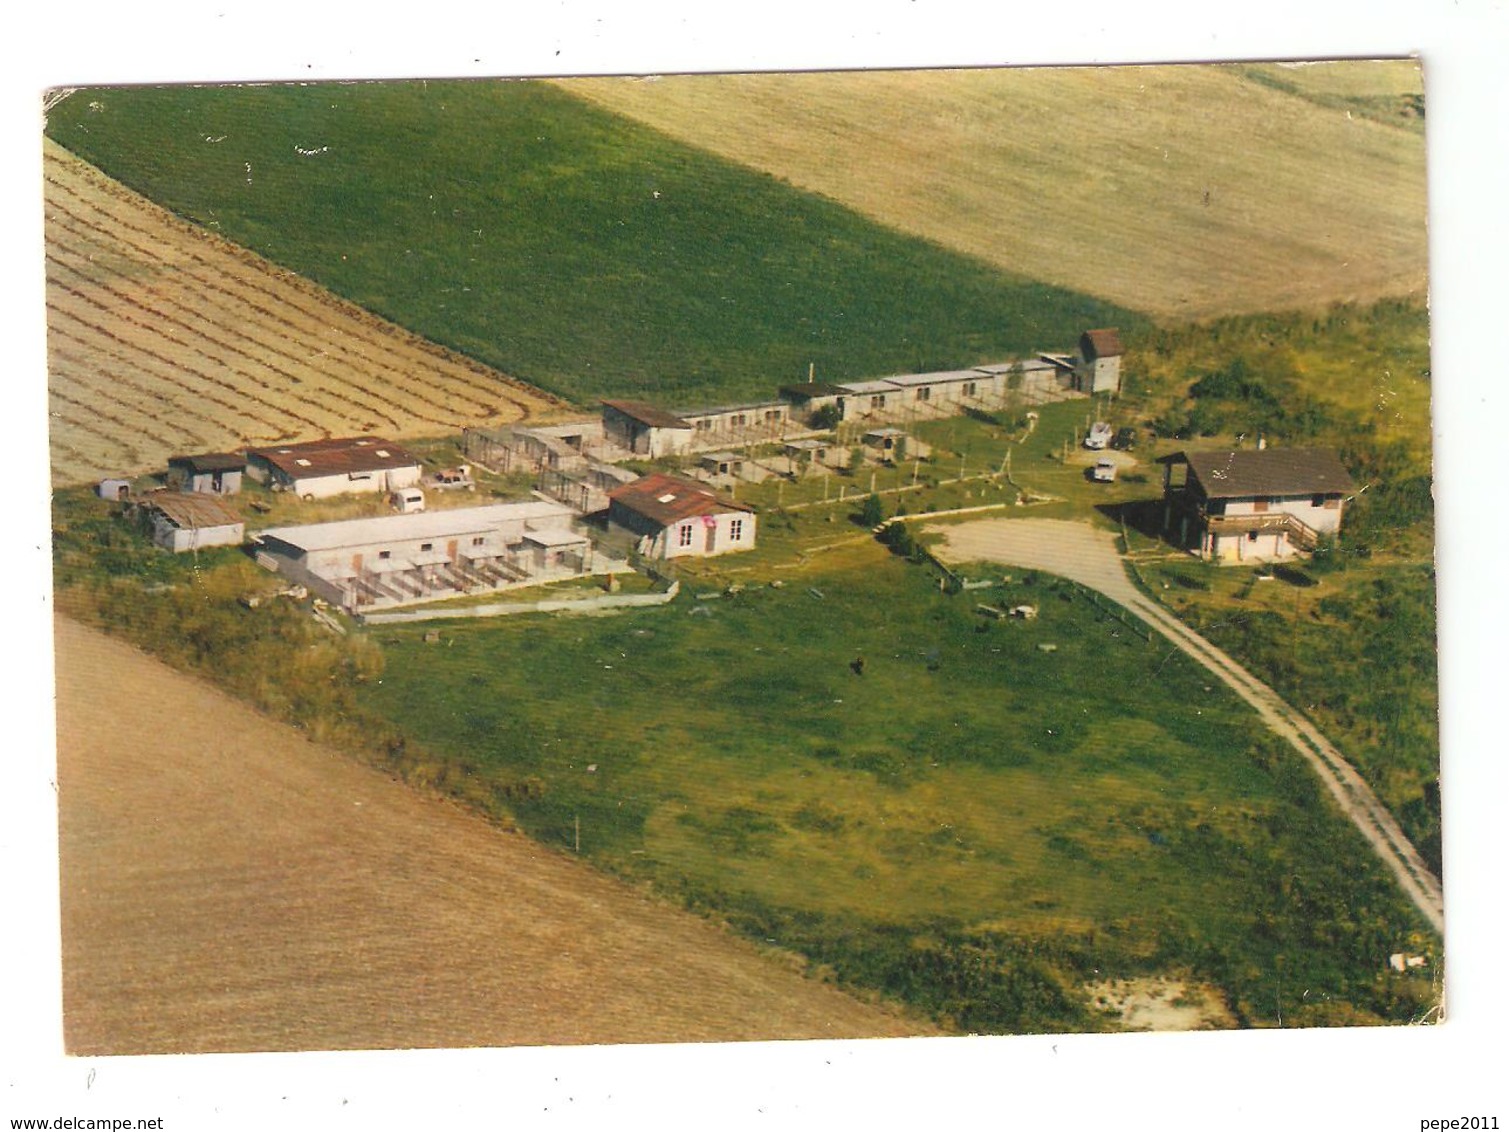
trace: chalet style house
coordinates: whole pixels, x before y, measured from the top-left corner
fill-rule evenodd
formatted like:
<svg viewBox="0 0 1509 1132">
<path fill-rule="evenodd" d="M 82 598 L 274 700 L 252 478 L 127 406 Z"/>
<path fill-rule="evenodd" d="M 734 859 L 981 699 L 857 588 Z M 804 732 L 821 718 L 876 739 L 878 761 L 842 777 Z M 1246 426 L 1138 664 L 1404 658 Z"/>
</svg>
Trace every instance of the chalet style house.
<svg viewBox="0 0 1509 1132">
<path fill-rule="evenodd" d="M 1315 549 L 1320 537 L 1339 533 L 1345 499 L 1354 491 L 1354 484 L 1336 453 L 1328 450 L 1271 448 L 1260 450 L 1180 452 L 1159 459 L 1164 468 L 1164 530 L 1179 546 L 1195 549 L 1202 557 L 1219 562 L 1276 561 Z"/>
</svg>

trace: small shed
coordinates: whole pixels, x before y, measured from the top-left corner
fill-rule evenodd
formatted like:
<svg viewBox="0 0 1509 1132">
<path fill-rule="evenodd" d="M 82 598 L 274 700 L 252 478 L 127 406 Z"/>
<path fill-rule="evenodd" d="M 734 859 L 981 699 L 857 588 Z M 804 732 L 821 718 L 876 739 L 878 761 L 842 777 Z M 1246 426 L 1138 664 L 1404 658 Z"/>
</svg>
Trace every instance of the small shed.
<svg viewBox="0 0 1509 1132">
<path fill-rule="evenodd" d="M 245 532 L 244 521 L 233 509 L 216 499 L 202 494 L 160 491 L 146 498 L 142 505 L 152 529 L 152 538 L 156 544 L 177 553 L 214 547 L 239 545 L 244 539 Z"/>
<path fill-rule="evenodd" d="M 830 454 L 834 452 L 834 446 L 828 442 L 812 438 L 798 438 L 784 444 L 783 451 L 793 471 L 805 465 L 817 468 L 830 465 Z M 847 457 L 846 450 L 843 455 Z"/>
<path fill-rule="evenodd" d="M 703 471 L 715 476 L 740 477 L 743 472 L 744 460 L 742 456 L 728 451 L 719 451 L 703 454 L 699 459 L 699 465 Z"/>
<path fill-rule="evenodd" d="M 694 425 L 675 414 L 644 402 L 625 400 L 604 400 L 602 420 L 606 437 L 636 455 L 657 459 L 684 451 L 690 444 Z"/>
<path fill-rule="evenodd" d="M 1120 391 L 1121 361 L 1124 351 L 1117 328 L 1087 330 L 1081 335 L 1077 367 L 1080 391 L 1091 394 Z"/>
<path fill-rule="evenodd" d="M 873 450 L 883 458 L 894 459 L 898 448 L 903 449 L 906 454 L 915 454 L 910 437 L 905 430 L 894 427 L 885 427 L 870 430 L 864 433 L 861 439 L 864 446 Z"/>
<path fill-rule="evenodd" d="M 229 453 L 206 453 L 169 457 L 166 480 L 169 487 L 179 491 L 213 494 L 234 494 L 240 491 L 242 478 L 248 464 L 244 455 Z"/>
<path fill-rule="evenodd" d="M 107 477 L 99 482 L 96 489 L 96 493 L 99 498 L 111 501 L 126 501 L 132 497 L 134 480 L 123 477 Z"/>
</svg>

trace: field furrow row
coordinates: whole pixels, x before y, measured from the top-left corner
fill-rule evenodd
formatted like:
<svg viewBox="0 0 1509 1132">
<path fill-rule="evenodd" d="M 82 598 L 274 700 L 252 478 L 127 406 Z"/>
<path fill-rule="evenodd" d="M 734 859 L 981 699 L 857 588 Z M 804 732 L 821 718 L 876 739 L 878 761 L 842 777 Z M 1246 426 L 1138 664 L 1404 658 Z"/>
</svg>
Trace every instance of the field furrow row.
<svg viewBox="0 0 1509 1132">
<path fill-rule="evenodd" d="M 284 439 L 281 423 L 248 407 L 245 397 L 232 401 L 217 394 L 208 378 L 190 382 L 179 367 L 137 344 L 127 343 L 94 324 L 80 322 L 50 302 L 47 308 L 58 316 L 49 323 L 49 354 L 78 372 L 92 375 L 95 382 L 106 381 L 172 405 L 175 411 L 199 417 L 231 436 L 248 441 L 254 438 L 240 427 L 250 420 L 274 430 L 261 438 L 267 440 Z M 118 367 L 106 373 L 98 364 L 102 358 Z M 127 374 L 143 373 L 151 381 L 142 383 Z M 206 406 L 217 406 L 226 411 L 219 414 L 210 413 Z M 67 351 L 60 343 L 71 342 L 76 349 Z"/>
<path fill-rule="evenodd" d="M 153 406 L 159 416 L 169 414 L 192 439 L 194 445 L 218 444 L 231 433 L 223 423 L 193 404 L 167 399 L 131 380 L 101 374 L 103 379 L 90 380 L 80 375 L 87 373 L 89 362 L 79 350 L 54 342 L 49 345 L 49 359 L 59 364 L 51 387 L 60 390 L 72 390 L 85 399 L 107 396 L 119 404 L 134 407 L 145 412 L 145 406 Z"/>
<path fill-rule="evenodd" d="M 160 413 L 145 412 L 114 399 L 102 405 L 99 396 L 81 400 L 75 393 L 81 392 L 88 398 L 90 390 L 66 392 L 57 383 L 48 392 L 53 402 L 69 406 L 76 414 L 84 414 L 131 433 L 164 448 L 179 449 L 183 432 L 162 420 Z"/>
<path fill-rule="evenodd" d="M 49 254 L 47 262 L 78 277 L 72 291 L 79 295 L 86 288 L 108 295 L 114 303 L 96 300 L 101 309 L 127 323 L 150 333 L 154 331 L 179 348 L 193 353 L 230 373 L 247 378 L 262 388 L 279 395 L 286 400 L 324 414 L 334 421 L 361 427 L 360 419 L 346 408 L 322 400 L 308 391 L 287 389 L 284 384 L 293 385 L 301 384 L 280 367 L 259 360 L 203 331 L 129 295 L 76 273 Z M 294 413 L 290 408 L 289 413 L 297 420 L 314 428 L 322 427 L 316 419 Z M 125 309 L 139 311 L 140 318 L 123 313 Z M 178 338 L 168 331 L 174 327 L 184 335 Z M 270 373 L 282 380 L 270 381 L 265 375 Z M 221 352 L 215 353 L 206 346 L 217 347 Z"/>
<path fill-rule="evenodd" d="M 144 322 L 112 307 L 81 289 L 51 276 L 48 284 L 79 303 L 92 307 L 104 318 L 130 328 L 150 340 L 158 340 L 183 352 L 181 356 L 170 359 L 172 364 L 185 366 L 187 372 L 210 375 L 216 372 L 236 372 L 221 359 L 188 342 L 175 338 L 161 327 Z M 251 394 L 254 399 L 277 411 L 285 418 L 317 433 L 326 429 L 320 422 L 289 407 L 286 402 L 299 399 L 285 395 L 275 400 Z M 281 392 L 269 383 L 250 374 L 239 373 L 235 376 L 245 378 L 264 392 L 275 396 Z M 217 379 L 217 384 L 234 389 L 238 387 L 223 379 Z"/>
<path fill-rule="evenodd" d="M 327 377 L 330 384 L 349 384 L 376 398 L 371 389 L 356 382 L 331 354 L 331 346 L 338 353 L 353 356 L 354 363 L 373 372 L 372 379 L 401 393 L 409 415 L 427 424 L 453 427 L 456 423 L 496 414 L 496 407 L 485 403 L 470 391 L 451 388 L 448 382 L 439 382 L 439 388 L 416 380 L 388 357 L 368 355 L 347 349 L 340 329 L 331 326 L 328 316 L 322 319 L 288 304 L 277 304 L 281 309 L 246 298 L 216 281 L 220 276 L 207 261 L 195 256 L 199 268 L 177 269 L 173 276 L 174 287 L 194 294 L 196 310 L 206 313 L 220 312 L 223 316 L 209 318 L 216 325 L 264 330 L 280 327 L 287 333 L 279 336 L 291 342 L 319 341 L 322 349 L 307 355 L 297 355 L 272 342 L 261 340 L 262 347 Z M 66 209 L 53 218 L 60 232 L 77 235 L 80 226 L 108 239 L 112 232 Z M 116 242 L 130 250 L 140 262 L 148 262 L 156 254 L 152 248 L 115 234 Z M 88 253 L 75 246 L 71 249 L 95 268 L 120 276 L 124 274 L 89 259 Z M 441 416 L 421 412 L 414 406 L 432 406 Z M 288 316 L 296 312 L 307 315 L 302 322 Z M 393 427 L 401 427 L 391 414 L 384 414 Z M 70 247 L 62 236 L 56 242 L 60 248 Z M 451 410 L 452 402 L 465 406 Z"/>
<path fill-rule="evenodd" d="M 47 304 L 50 315 L 49 334 L 74 341 L 92 354 L 97 352 L 155 383 L 159 380 L 169 391 L 157 391 L 157 395 L 174 405 L 207 401 L 229 408 L 231 415 L 226 427 L 239 433 L 248 420 L 274 430 L 266 434 L 266 440 L 286 440 L 292 438 L 286 413 L 277 406 L 243 390 L 234 383 L 210 373 L 185 367 L 180 359 L 168 357 L 144 343 L 126 338 L 99 324 L 81 319 L 65 305 L 50 299 Z M 87 362 L 91 373 L 98 375 L 98 380 L 119 380 L 119 374 L 103 372 L 92 358 Z M 235 403 L 219 397 L 214 389 L 224 389 L 236 397 Z M 269 410 L 274 416 L 257 411 L 257 406 Z"/>
</svg>

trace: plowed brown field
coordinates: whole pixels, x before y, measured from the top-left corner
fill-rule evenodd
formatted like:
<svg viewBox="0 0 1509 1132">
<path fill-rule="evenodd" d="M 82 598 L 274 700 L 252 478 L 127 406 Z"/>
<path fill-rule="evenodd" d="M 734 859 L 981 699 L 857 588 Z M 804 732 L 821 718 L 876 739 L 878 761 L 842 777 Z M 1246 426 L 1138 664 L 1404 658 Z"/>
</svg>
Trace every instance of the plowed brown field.
<svg viewBox="0 0 1509 1132">
<path fill-rule="evenodd" d="M 46 262 L 52 476 L 57 485 L 161 468 L 170 454 L 337 434 L 374 432 L 400 437 L 458 432 L 462 426 L 503 424 L 559 403 L 548 395 L 384 321 L 238 246 L 181 220 L 47 141 L 45 145 Z"/>
<path fill-rule="evenodd" d="M 87 1054 L 599 1043 L 901 1035 L 929 1029 L 804 977 L 700 919 L 662 905 L 438 799 L 426 798 L 257 714 L 243 704 L 92 629 L 61 618 L 56 627 L 65 1036 L 70 1053 Z"/>
</svg>

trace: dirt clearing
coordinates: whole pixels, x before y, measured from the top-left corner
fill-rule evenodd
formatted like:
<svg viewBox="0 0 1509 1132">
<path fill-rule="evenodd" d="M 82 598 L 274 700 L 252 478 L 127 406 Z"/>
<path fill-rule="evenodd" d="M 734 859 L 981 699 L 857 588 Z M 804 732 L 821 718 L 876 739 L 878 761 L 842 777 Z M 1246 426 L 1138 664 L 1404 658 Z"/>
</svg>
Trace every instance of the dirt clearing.
<svg viewBox="0 0 1509 1132">
<path fill-rule="evenodd" d="M 696 917 L 662 906 L 581 865 L 493 827 L 453 805 L 420 795 L 98 632 L 61 617 L 56 624 L 65 1037 L 73 1055 L 895 1036 L 930 1029 L 808 979 Z"/>
</svg>

